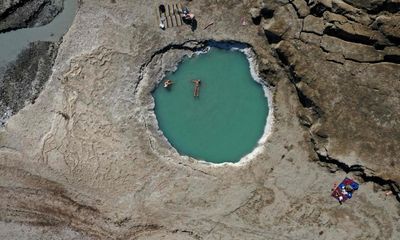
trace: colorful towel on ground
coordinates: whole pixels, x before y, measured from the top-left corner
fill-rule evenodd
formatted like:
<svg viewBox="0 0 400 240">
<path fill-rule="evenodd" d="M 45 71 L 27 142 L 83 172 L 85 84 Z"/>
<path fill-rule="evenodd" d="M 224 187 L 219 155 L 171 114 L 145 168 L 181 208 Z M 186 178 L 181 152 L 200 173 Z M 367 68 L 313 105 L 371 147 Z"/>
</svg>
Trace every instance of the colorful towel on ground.
<svg viewBox="0 0 400 240">
<path fill-rule="evenodd" d="M 352 193 L 351 192 L 347 192 L 345 189 L 347 185 L 350 185 L 353 190 L 358 190 L 359 186 L 359 184 L 353 180 L 349 178 L 346 177 L 333 191 L 331 195 L 332 196 L 338 200 L 339 202 L 343 202 L 352 197 Z"/>
</svg>

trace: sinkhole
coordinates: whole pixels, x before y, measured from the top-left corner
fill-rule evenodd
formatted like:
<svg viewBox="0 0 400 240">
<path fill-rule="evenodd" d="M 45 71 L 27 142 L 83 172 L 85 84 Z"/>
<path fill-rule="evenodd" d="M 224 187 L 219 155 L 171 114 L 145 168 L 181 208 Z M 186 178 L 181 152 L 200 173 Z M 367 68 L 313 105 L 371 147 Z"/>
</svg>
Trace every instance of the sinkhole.
<svg viewBox="0 0 400 240">
<path fill-rule="evenodd" d="M 212 163 L 239 162 L 242 158 L 252 152 L 258 145 L 262 144 L 261 140 L 268 130 L 267 121 L 269 112 L 268 89 L 251 70 L 251 62 L 243 49 L 229 50 L 210 46 L 207 51 L 183 58 L 175 71 L 167 73 L 153 92 L 155 103 L 155 113 L 159 127 L 171 145 L 181 154 Z M 195 93 L 195 80 L 200 80 L 198 94 Z M 167 87 L 163 84 L 169 79 L 173 83 Z"/>
</svg>

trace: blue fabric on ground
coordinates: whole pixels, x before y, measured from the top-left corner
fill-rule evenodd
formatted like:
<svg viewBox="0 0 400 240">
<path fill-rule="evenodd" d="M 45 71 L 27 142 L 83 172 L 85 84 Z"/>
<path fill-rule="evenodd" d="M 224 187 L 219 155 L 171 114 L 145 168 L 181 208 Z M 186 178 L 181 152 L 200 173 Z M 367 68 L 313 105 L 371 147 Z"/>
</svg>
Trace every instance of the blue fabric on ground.
<svg viewBox="0 0 400 240">
<path fill-rule="evenodd" d="M 358 190 L 359 186 L 359 184 L 355 182 L 353 182 L 349 185 L 355 190 Z"/>
<path fill-rule="evenodd" d="M 341 203 L 347 200 L 348 199 L 352 198 L 352 194 L 355 192 L 349 192 L 345 191 L 345 187 L 348 185 L 355 191 L 359 189 L 359 184 L 353 180 L 349 178 L 346 177 L 333 191 L 331 195 L 331 196 L 335 198 L 341 202 Z M 342 199 L 341 201 L 339 198 L 340 196 Z"/>
</svg>

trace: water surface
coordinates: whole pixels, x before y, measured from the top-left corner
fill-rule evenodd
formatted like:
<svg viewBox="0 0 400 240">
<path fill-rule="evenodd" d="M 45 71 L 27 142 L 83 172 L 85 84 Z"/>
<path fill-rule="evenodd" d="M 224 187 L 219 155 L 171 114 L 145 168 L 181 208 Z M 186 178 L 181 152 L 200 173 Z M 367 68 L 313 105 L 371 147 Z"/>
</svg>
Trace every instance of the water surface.
<svg viewBox="0 0 400 240">
<path fill-rule="evenodd" d="M 161 84 L 153 93 L 155 100 L 155 111 L 159 126 L 168 140 L 181 154 L 214 163 L 231 162 L 236 162 L 254 149 L 264 130 L 269 109 L 263 88 L 260 84 L 253 80 L 249 70 L 249 63 L 245 55 L 241 52 L 224 50 L 213 47 L 208 53 L 185 59 L 178 67 L 176 72 L 168 74 L 165 79 L 170 79 L 175 82 L 169 90 L 165 89 Z M 193 97 L 194 79 L 201 79 L 200 95 L 198 98 Z"/>
</svg>

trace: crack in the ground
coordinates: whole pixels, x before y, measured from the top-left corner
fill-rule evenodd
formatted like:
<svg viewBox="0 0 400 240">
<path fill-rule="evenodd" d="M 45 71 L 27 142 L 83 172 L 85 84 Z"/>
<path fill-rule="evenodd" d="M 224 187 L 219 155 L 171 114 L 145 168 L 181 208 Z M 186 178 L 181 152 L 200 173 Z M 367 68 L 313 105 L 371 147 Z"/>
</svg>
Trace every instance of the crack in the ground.
<svg viewBox="0 0 400 240">
<path fill-rule="evenodd" d="M 310 14 L 316 17 L 322 17 L 324 12 L 327 10 L 326 6 L 325 6 L 321 3 L 317 2 L 319 3 L 317 3 L 312 6 L 311 6 L 310 10 Z"/>
<path fill-rule="evenodd" d="M 383 55 L 383 59 L 382 60 L 368 61 L 365 60 L 363 61 L 352 58 L 346 57 L 342 54 L 345 60 L 354 62 L 359 63 L 375 64 L 380 63 L 385 63 L 400 64 L 400 57 L 399 55 L 395 55 L 387 54 Z M 306 33 L 313 34 L 320 37 L 326 35 L 337 38 L 350 43 L 356 43 L 360 44 L 367 45 L 356 41 L 345 40 L 335 35 L 330 34 L 323 32 L 326 34 L 320 35 L 314 32 L 304 31 L 303 30 L 299 33 Z M 321 44 L 321 39 L 319 43 L 320 44 L 314 43 L 309 43 L 304 40 L 300 38 L 293 38 L 299 40 L 306 44 L 309 44 L 317 46 L 325 53 L 332 53 Z M 340 64 L 344 64 L 342 63 L 337 61 L 331 60 L 326 60 L 328 61 L 335 62 Z M 378 50 L 377 50 L 379 52 L 383 52 Z M 367 46 L 371 46 L 373 45 L 369 45 Z"/>
<path fill-rule="evenodd" d="M 159 55 L 161 55 L 173 49 L 180 50 L 186 50 L 194 52 L 201 51 L 205 49 L 206 47 L 215 45 L 217 42 L 223 44 L 228 44 L 239 45 L 253 48 L 252 47 L 251 45 L 237 41 L 217 41 L 210 39 L 206 40 L 188 40 L 181 43 L 173 43 L 169 44 L 166 46 L 153 52 L 153 54 L 141 65 L 139 69 L 138 80 L 134 86 L 134 95 L 136 95 L 140 82 L 143 80 L 146 70 L 148 66 L 153 60 L 153 59 Z M 194 46 L 189 46 L 192 44 Z"/>
<path fill-rule="evenodd" d="M 353 165 L 348 165 L 345 163 L 339 160 L 333 158 L 329 156 L 329 154 L 324 155 L 320 153 L 315 149 L 314 149 L 318 157 L 319 161 L 325 163 L 336 166 L 339 169 L 345 172 L 345 173 L 349 173 L 351 172 L 358 176 L 365 182 L 372 182 L 382 187 L 390 188 L 390 189 L 396 197 L 396 198 L 400 203 L 400 188 L 399 184 L 394 181 L 390 179 L 386 179 L 373 175 L 368 175 L 366 172 L 366 168 L 362 165 L 357 164 Z"/>
<path fill-rule="evenodd" d="M 201 236 L 192 231 L 189 230 L 185 230 L 175 229 L 170 232 L 172 233 L 183 233 L 188 235 L 196 239 L 197 240 L 199 240 L 203 239 Z"/>
<path fill-rule="evenodd" d="M 154 151 L 155 149 L 153 145 L 153 142 L 151 137 L 149 135 L 148 137 L 148 141 L 150 149 L 152 149 Z M 146 120 L 144 116 L 143 118 L 144 125 L 147 131 L 148 129 L 149 131 L 149 128 Z"/>
<path fill-rule="evenodd" d="M 337 61 L 333 59 L 326 59 L 326 61 L 338 64 L 343 65 L 344 63 L 343 62 Z"/>
<path fill-rule="evenodd" d="M 385 63 L 400 64 L 400 61 L 396 58 L 384 58 L 386 57 L 385 55 L 383 60 L 369 61 L 361 61 L 353 58 L 345 57 L 343 58 L 347 61 L 356 62 L 354 63 L 369 64 L 374 64 Z"/>
<path fill-rule="evenodd" d="M 363 179 L 364 182 L 372 182 L 382 187 L 389 187 L 395 196 L 400 203 L 400 185 L 396 182 L 390 179 L 385 179 L 381 177 L 367 174 L 365 166 L 361 165 L 349 165 L 339 160 L 331 158 L 328 154 L 324 155 L 318 152 L 318 148 L 316 146 L 316 142 L 311 133 L 310 134 L 310 140 L 314 147 L 314 151 L 317 155 L 320 162 L 331 164 L 335 165 L 337 168 L 346 173 L 352 172 Z M 318 105 L 301 91 L 297 85 L 301 80 L 296 74 L 293 69 L 294 69 L 293 65 L 289 61 L 289 60 L 279 48 L 275 50 L 277 58 L 281 65 L 286 71 L 290 81 L 294 87 L 297 93 L 300 102 L 303 107 L 308 109 L 312 109 L 316 114 L 318 118 L 322 118 L 323 112 Z M 312 126 L 312 122 L 311 125 L 307 127 L 309 128 Z"/>
<path fill-rule="evenodd" d="M 294 3 L 294 0 L 290 0 L 288 3 L 292 6 L 296 13 L 298 18 L 301 19 L 305 18 L 303 16 L 302 18 L 299 12 L 299 9 L 297 7 Z"/>
<path fill-rule="evenodd" d="M 297 83 L 301 82 L 301 80 L 294 71 L 294 70 L 286 56 L 278 49 L 276 49 L 276 55 L 278 56 L 278 60 L 282 63 L 282 67 L 288 72 L 289 79 L 295 88 L 296 91 L 300 102 L 304 108 L 306 108 L 310 109 L 320 118 L 324 114 L 321 108 L 300 89 L 297 85 Z"/>
<path fill-rule="evenodd" d="M 367 13 L 370 14 L 378 14 L 385 11 L 385 12 L 396 13 L 400 11 L 400 2 L 388 2 L 388 0 L 386 0 L 380 4 L 377 4 L 374 8 L 370 9 L 367 9 Z"/>
<path fill-rule="evenodd" d="M 329 26 L 325 28 L 324 33 L 325 34 L 329 36 L 335 37 L 347 42 L 356 43 L 372 46 L 377 43 L 377 39 L 373 39 L 367 36 L 358 34 L 356 33 L 353 34 L 345 31 L 344 30 L 334 26 Z"/>
<path fill-rule="evenodd" d="M 131 227 L 130 227 L 128 232 L 124 234 L 114 238 L 114 239 L 118 240 L 133 239 L 137 239 L 138 237 L 139 236 L 145 233 L 161 230 L 166 228 L 165 227 L 161 225 L 148 223 L 144 223 L 142 224 L 136 224 Z"/>
<path fill-rule="evenodd" d="M 158 50 L 157 50 L 151 55 L 149 59 L 142 64 L 139 69 L 138 79 L 134 87 L 134 94 L 136 94 L 138 89 L 139 84 L 140 84 L 144 77 L 147 66 L 152 62 L 155 57 L 161 54 L 161 55 L 172 49 L 182 50 L 197 51 L 201 50 L 205 48 L 205 42 L 198 41 L 194 40 L 188 40 L 182 43 L 173 43 L 166 46 Z M 196 44 L 196 46 L 194 47 L 187 46 L 186 44 Z"/>
</svg>

